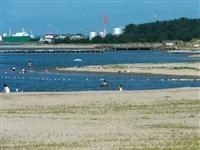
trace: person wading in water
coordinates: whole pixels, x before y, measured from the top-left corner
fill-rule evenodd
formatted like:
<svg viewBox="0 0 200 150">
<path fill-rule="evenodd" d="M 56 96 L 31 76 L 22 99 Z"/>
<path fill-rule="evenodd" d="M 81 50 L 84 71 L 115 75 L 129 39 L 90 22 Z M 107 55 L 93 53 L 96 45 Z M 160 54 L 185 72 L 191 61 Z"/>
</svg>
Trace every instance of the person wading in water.
<svg viewBox="0 0 200 150">
<path fill-rule="evenodd" d="M 30 71 L 32 68 L 32 64 L 30 60 L 28 63 L 28 67 Z"/>
</svg>

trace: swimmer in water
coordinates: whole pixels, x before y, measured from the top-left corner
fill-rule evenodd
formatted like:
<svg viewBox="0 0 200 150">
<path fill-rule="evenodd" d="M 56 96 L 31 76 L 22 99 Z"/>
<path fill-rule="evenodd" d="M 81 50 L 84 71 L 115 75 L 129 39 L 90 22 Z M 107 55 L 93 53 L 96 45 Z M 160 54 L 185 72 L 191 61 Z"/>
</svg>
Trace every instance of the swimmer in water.
<svg viewBox="0 0 200 150">
<path fill-rule="evenodd" d="M 109 83 L 104 79 L 100 86 L 107 87 L 109 86 Z"/>
</svg>

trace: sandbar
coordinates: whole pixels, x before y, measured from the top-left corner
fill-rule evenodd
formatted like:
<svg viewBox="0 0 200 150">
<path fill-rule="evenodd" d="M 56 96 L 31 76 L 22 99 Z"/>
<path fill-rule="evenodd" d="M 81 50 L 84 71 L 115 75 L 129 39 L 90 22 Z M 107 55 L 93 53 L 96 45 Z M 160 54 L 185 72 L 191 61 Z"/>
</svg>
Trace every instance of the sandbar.
<svg viewBox="0 0 200 150">
<path fill-rule="evenodd" d="M 192 63 L 143 63 L 127 64 L 99 65 L 84 66 L 74 67 L 59 67 L 55 68 L 55 71 L 62 72 L 69 72 L 88 73 L 105 73 L 124 74 L 130 75 L 139 74 L 158 75 L 176 76 L 194 78 L 200 78 L 200 64 L 199 62 L 196 62 Z"/>
</svg>

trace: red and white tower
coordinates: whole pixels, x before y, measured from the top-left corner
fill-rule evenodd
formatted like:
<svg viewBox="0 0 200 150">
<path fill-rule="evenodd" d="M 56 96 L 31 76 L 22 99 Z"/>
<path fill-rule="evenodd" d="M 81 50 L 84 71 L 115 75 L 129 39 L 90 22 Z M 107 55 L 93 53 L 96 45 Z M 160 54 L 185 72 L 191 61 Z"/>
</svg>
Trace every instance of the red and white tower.
<svg viewBox="0 0 200 150">
<path fill-rule="evenodd" d="M 107 16 L 104 16 L 103 19 L 104 28 L 103 37 L 106 37 L 106 33 L 107 35 L 106 30 L 108 20 Z"/>
</svg>

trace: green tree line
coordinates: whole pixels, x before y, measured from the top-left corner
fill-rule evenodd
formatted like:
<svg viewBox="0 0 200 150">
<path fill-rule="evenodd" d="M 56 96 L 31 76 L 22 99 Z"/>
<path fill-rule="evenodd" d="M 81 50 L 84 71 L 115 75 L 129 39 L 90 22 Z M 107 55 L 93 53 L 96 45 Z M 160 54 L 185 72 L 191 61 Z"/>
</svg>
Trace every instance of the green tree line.
<svg viewBox="0 0 200 150">
<path fill-rule="evenodd" d="M 109 34 L 104 38 L 98 36 L 92 39 L 93 40 L 85 39 L 77 41 L 71 41 L 67 39 L 62 42 L 69 43 L 121 43 L 142 42 L 161 42 L 167 40 L 176 40 L 189 41 L 196 38 L 200 38 L 200 19 L 195 19 L 181 18 L 179 19 L 170 20 L 151 22 L 153 23 L 138 24 L 140 25 L 134 24 L 129 24 L 125 26 L 123 34 L 119 36 L 115 36 L 111 34 Z"/>
</svg>

